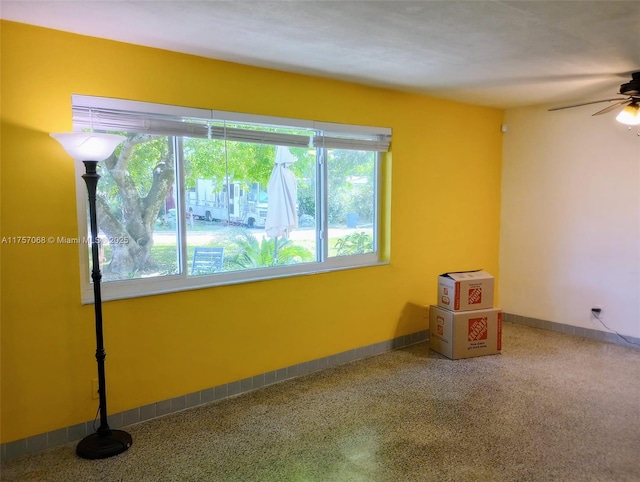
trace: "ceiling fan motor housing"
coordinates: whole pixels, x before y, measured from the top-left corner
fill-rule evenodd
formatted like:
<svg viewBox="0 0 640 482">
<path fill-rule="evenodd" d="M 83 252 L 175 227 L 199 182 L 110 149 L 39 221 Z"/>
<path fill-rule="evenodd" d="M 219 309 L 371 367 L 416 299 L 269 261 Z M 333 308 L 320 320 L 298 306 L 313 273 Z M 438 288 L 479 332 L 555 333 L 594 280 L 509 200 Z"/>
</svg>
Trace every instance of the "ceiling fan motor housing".
<svg viewBox="0 0 640 482">
<path fill-rule="evenodd" d="M 620 86 L 620 94 L 630 96 L 638 96 L 640 93 L 640 71 L 632 73 L 632 79 L 631 81 Z"/>
</svg>

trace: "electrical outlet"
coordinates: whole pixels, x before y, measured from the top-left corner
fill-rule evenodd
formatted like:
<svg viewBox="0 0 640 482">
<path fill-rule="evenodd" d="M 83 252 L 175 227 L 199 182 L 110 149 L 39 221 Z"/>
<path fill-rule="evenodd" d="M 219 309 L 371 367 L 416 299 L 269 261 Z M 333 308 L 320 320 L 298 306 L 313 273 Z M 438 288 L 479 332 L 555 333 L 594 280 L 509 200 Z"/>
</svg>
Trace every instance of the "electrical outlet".
<svg viewBox="0 0 640 482">
<path fill-rule="evenodd" d="M 604 306 L 602 305 L 593 305 L 591 309 L 591 314 L 594 319 L 598 318 L 602 319 L 604 312 Z"/>
<path fill-rule="evenodd" d="M 92 379 L 92 399 L 98 399 L 99 397 L 99 390 L 98 379 Z"/>
</svg>

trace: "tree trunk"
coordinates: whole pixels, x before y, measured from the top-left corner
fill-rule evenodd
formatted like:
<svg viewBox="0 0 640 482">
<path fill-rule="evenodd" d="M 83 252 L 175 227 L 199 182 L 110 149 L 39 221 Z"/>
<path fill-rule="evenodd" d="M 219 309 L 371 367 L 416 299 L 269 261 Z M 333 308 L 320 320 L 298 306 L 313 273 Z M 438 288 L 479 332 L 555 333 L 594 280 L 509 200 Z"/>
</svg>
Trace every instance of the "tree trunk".
<svg viewBox="0 0 640 482">
<path fill-rule="evenodd" d="M 104 270 L 105 280 L 126 279 L 136 277 L 140 273 L 149 273 L 158 269 L 151 255 L 155 222 L 175 180 L 175 174 L 173 166 L 173 144 L 169 137 L 166 155 L 158 162 L 153 170 L 153 180 L 147 196 L 141 196 L 137 185 L 127 167 L 133 153 L 133 148 L 137 144 L 154 139 L 151 135 L 133 135 L 126 140 L 118 156 L 113 156 L 105 161 L 104 165 L 117 186 L 122 206 L 122 218 L 112 211 L 104 194 L 98 195 L 97 204 L 98 224 L 111 248 L 111 260 Z"/>
</svg>

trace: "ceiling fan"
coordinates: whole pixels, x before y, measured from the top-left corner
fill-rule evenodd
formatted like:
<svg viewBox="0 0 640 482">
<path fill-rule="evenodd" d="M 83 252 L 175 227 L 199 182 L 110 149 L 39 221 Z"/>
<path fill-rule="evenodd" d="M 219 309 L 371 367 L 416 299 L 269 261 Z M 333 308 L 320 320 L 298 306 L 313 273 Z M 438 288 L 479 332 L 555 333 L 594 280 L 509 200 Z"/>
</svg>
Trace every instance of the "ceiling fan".
<svg viewBox="0 0 640 482">
<path fill-rule="evenodd" d="M 620 87 L 619 95 L 627 96 L 627 98 L 616 98 L 599 100 L 549 109 L 549 111 L 553 111 L 577 107 L 587 105 L 605 102 L 614 102 L 614 104 L 608 106 L 592 114 L 594 116 L 604 114 L 620 108 L 621 106 L 625 106 L 621 111 L 616 118 L 619 122 L 629 125 L 640 125 L 640 71 L 631 73 L 632 77 L 631 81 L 623 84 Z"/>
</svg>

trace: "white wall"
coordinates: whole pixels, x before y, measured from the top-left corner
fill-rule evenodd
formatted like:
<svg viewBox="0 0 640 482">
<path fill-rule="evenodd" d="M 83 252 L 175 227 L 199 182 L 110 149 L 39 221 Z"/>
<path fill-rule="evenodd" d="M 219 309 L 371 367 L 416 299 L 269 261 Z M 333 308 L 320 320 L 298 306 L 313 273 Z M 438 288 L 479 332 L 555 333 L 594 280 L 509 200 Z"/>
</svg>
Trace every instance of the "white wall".
<svg viewBox="0 0 640 482">
<path fill-rule="evenodd" d="M 608 331 L 591 316 L 591 306 L 604 305 L 602 318 L 609 327 L 624 335 L 640 337 L 640 139 L 638 126 L 631 129 L 615 121 L 615 113 L 592 117 L 592 113 L 608 104 L 600 104 L 549 113 L 544 107 L 507 110 L 504 118 L 509 130 L 504 134 L 499 302 L 505 312 L 582 327 Z"/>
</svg>

